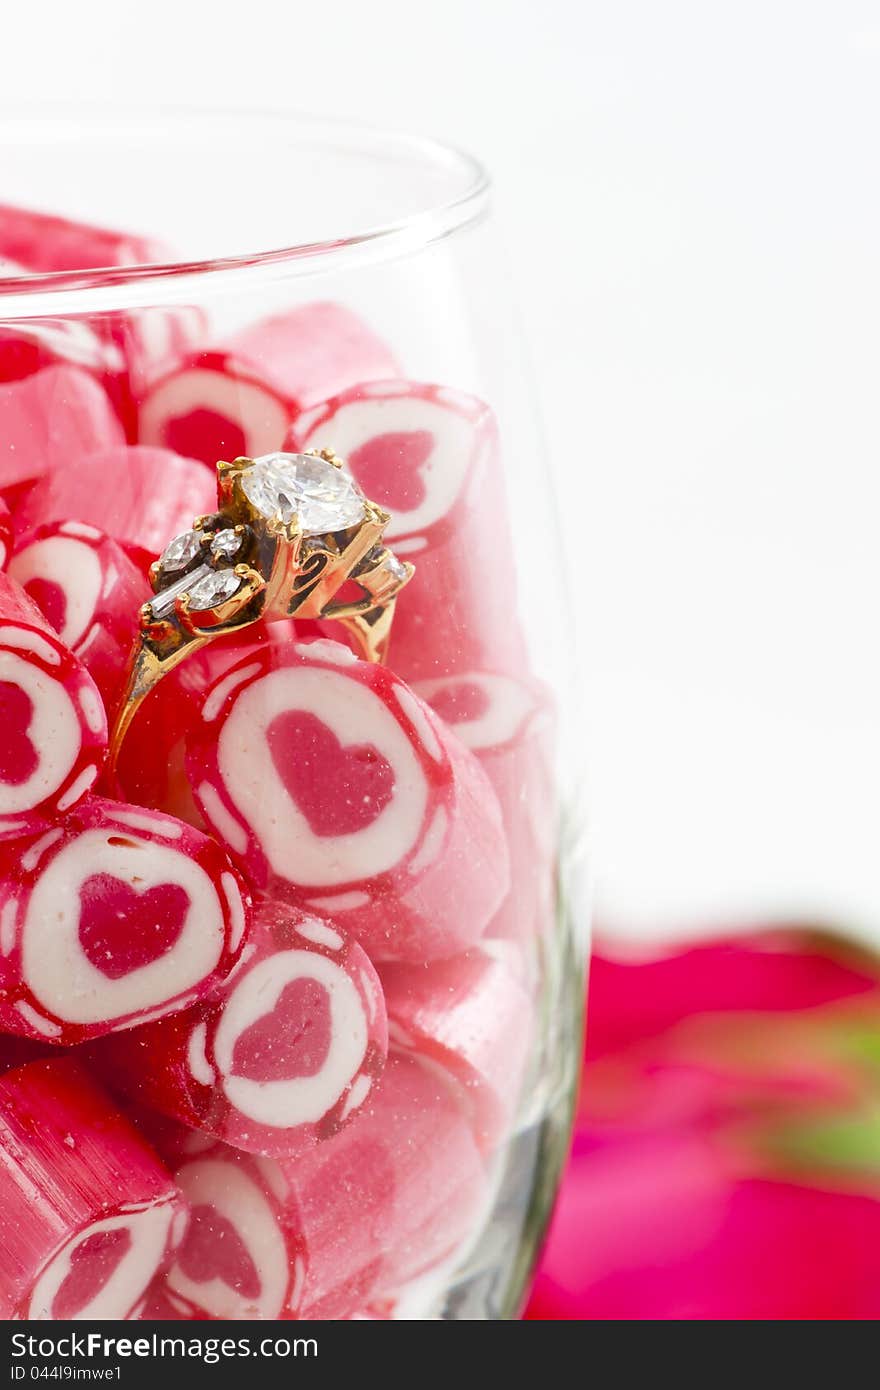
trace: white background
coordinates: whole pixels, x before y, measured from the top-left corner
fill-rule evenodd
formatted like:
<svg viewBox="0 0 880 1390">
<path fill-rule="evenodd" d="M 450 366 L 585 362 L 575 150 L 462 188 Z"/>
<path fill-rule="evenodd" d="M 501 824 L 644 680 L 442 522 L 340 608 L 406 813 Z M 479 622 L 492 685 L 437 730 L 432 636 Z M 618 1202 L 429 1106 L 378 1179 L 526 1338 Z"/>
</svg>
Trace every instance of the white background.
<svg viewBox="0 0 880 1390">
<path fill-rule="evenodd" d="M 880 932 L 880 872 L 877 849 L 880 698 L 878 631 L 880 260 L 880 8 L 847 0 L 715 4 L 493 0 L 342 0 L 125 6 L 115 2 L 8 7 L 3 22 L 0 79 L 4 100 L 77 97 L 293 108 L 393 123 L 469 145 L 492 167 L 529 333 L 550 451 L 578 459 L 565 484 L 588 682 L 585 722 L 591 730 L 599 920 L 630 937 L 792 913 Z"/>
</svg>

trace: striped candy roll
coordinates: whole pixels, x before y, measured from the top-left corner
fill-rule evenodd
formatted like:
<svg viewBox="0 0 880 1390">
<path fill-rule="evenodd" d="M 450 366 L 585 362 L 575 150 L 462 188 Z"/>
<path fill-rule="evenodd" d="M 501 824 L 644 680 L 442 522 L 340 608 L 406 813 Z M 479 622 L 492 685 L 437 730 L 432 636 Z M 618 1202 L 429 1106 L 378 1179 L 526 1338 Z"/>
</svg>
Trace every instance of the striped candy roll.
<svg viewBox="0 0 880 1390">
<path fill-rule="evenodd" d="M 189 1206 L 190 1216 L 183 1239 L 163 1283 L 165 1297 L 188 1316 L 248 1320 L 298 1316 L 305 1274 L 302 1239 L 293 1213 L 288 1212 L 278 1195 L 283 1189 L 274 1161 L 245 1154 L 218 1143 L 208 1151 L 185 1159 L 174 1171 L 174 1177 Z"/>
<path fill-rule="evenodd" d="M 167 251 L 156 241 L 121 231 L 96 226 L 8 204 L 1 204 L 0 209 L 0 256 L 10 259 L 31 272 L 62 272 L 160 262 L 167 258 Z"/>
<path fill-rule="evenodd" d="M 0 570 L 0 728 L 0 827 L 12 825 L 30 813 L 65 813 L 83 797 L 95 781 L 104 762 L 107 748 L 107 720 L 98 690 L 81 663 L 65 648 L 36 606 L 15 581 Z"/>
<path fill-rule="evenodd" d="M 140 707 L 121 748 L 115 772 L 115 791 L 123 799 L 173 814 L 203 829 L 206 823 L 194 801 L 184 763 L 187 732 L 199 722 L 206 690 L 243 657 L 273 643 L 288 644 L 296 640 L 293 620 L 256 625 L 218 637 L 206 647 L 191 654 L 186 661 L 163 678 Z"/>
<path fill-rule="evenodd" d="M 145 393 L 140 408 L 139 438 L 145 443 L 163 446 L 213 463 L 222 458 L 255 457 L 278 450 L 295 413 L 359 380 L 369 380 L 396 370 L 389 350 L 353 312 L 335 303 L 312 303 L 260 321 L 216 348 L 189 355 L 155 381 Z"/>
<path fill-rule="evenodd" d="M 125 359 L 119 346 L 100 332 L 87 320 L 69 318 L 21 321 L 14 324 L 0 325 L 0 382 L 21 381 L 44 369 L 56 367 L 74 367 L 90 373 L 105 391 L 128 438 L 135 420 L 127 380 Z"/>
<path fill-rule="evenodd" d="M 134 445 L 138 442 L 138 406 L 149 382 L 194 348 L 205 332 L 205 314 L 191 305 L 150 306 L 96 316 L 89 323 L 99 341 L 117 365 L 115 373 L 105 384 L 124 425 L 127 440 Z"/>
<path fill-rule="evenodd" d="M 545 686 L 497 672 L 472 671 L 415 685 L 416 691 L 475 754 L 491 781 L 499 801 L 511 856 L 512 872 L 510 893 L 488 934 L 527 940 L 553 929 L 558 817 L 555 783 L 555 714 L 551 695 Z"/>
<path fill-rule="evenodd" d="M 457 1095 L 443 1078 L 415 1058 L 394 1056 L 368 1103 L 351 1124 L 322 1144 L 295 1158 L 256 1159 L 221 1144 L 187 1158 L 174 1171 L 192 1212 L 189 1230 L 167 1275 L 166 1288 L 174 1299 L 213 1317 L 254 1317 L 347 1318 L 369 1306 L 376 1295 L 416 1277 L 453 1252 L 469 1231 L 485 1191 L 485 1172 Z"/>
<path fill-rule="evenodd" d="M 22 380 L 45 368 L 63 366 L 73 366 L 88 371 L 106 386 L 122 369 L 123 359 L 118 349 L 103 341 L 86 321 L 75 319 L 25 320 L 17 323 L 0 325 L 0 382 L 6 383 Z"/>
<path fill-rule="evenodd" d="M 410 681 L 449 674 L 475 666 L 520 670 L 524 663 L 524 648 L 516 617 L 516 579 L 495 420 L 489 406 L 475 398 L 440 386 L 396 380 L 359 385 L 296 418 L 287 445 L 300 450 L 331 444 L 367 495 L 392 514 L 384 538 L 399 558 L 414 562 L 415 574 L 398 604 L 391 643 L 391 661 L 397 672 Z"/>
<path fill-rule="evenodd" d="M 319 641 L 289 648 L 273 645 L 238 664 L 207 692 L 199 725 L 190 733 L 187 765 L 195 797 L 206 820 L 259 891 L 329 915 L 375 959 L 423 960 L 464 950 L 479 938 L 508 890 L 509 866 L 497 799 L 476 760 L 389 669 L 359 661 L 342 644 Z"/>
<path fill-rule="evenodd" d="M 132 1099 L 247 1151 L 275 1155 L 297 1154 L 349 1123 L 370 1094 L 387 1053 L 387 1021 L 379 978 L 362 949 L 342 936 L 331 923 L 279 904 L 261 904 L 237 970 L 211 998 L 187 1011 L 105 1039 L 92 1050 L 104 1078 Z"/>
<path fill-rule="evenodd" d="M 0 570 L 5 569 L 12 551 L 14 540 L 14 530 L 11 512 L 5 500 L 0 496 Z"/>
<path fill-rule="evenodd" d="M 16 528 L 19 535 L 52 522 L 75 520 L 95 527 L 119 541 L 141 562 L 152 561 L 176 532 L 190 529 L 194 517 L 217 510 L 216 477 L 198 461 L 161 449 L 121 446 L 78 459 L 75 467 L 54 470 L 32 488 L 16 511 Z"/>
<path fill-rule="evenodd" d="M 8 1319 L 125 1319 L 166 1264 L 182 1232 L 184 1208 L 175 1185 L 152 1151 L 73 1057 L 59 1057 L 26 1064 L 0 1077 L 0 1208 L 5 1232 L 0 1245 L 0 1316 Z"/>
<path fill-rule="evenodd" d="M 9 565 L 9 574 L 33 600 L 66 647 L 81 661 L 99 689 L 106 708 L 114 708 L 124 687 L 127 663 L 136 635 L 139 608 L 151 594 L 144 575 L 118 543 L 96 528 L 71 520 L 38 528 L 17 550 Z"/>
<path fill-rule="evenodd" d="M 186 1008 L 217 989 L 241 953 L 250 911 L 236 874 L 215 842 L 180 821 L 142 808 L 90 797 L 61 822 L 33 822 L 18 840 L 0 842 L 0 1030 L 58 1044 L 74 1044 Z"/>
<path fill-rule="evenodd" d="M 79 366 L 46 366 L 25 379 L 0 385 L 0 490 L 39 478 L 48 473 L 73 471 L 84 457 L 98 450 L 114 448 L 124 443 L 123 428 L 106 392 L 93 375 Z"/>
<path fill-rule="evenodd" d="M 133 419 L 123 354 L 116 344 L 99 334 L 88 321 L 81 319 L 23 320 L 14 324 L 0 325 L 0 382 L 21 381 L 46 368 L 70 366 L 89 372 L 106 392 L 126 432 L 130 431 Z"/>
<path fill-rule="evenodd" d="M 159 365 L 189 349 L 203 329 L 203 314 L 186 306 L 151 307 L 95 316 L 91 319 L 34 320 L 0 328 L 0 381 L 19 379 L 44 366 L 67 363 L 90 369 L 105 387 L 123 423 L 127 438 L 136 438 L 136 402 L 149 374 L 155 373 Z M 8 206 L 0 208 L 0 245 L 15 246 L 21 255 L 0 263 L 0 274 L 17 275 L 37 271 L 64 271 L 165 260 L 168 250 L 151 240 Z"/>
<path fill-rule="evenodd" d="M 375 1294 L 404 1284 L 451 1254 L 470 1231 L 485 1190 L 486 1179 L 480 1155 L 458 1099 L 444 1078 L 416 1058 L 392 1055 L 371 1103 L 350 1127 L 300 1160 L 279 1160 L 279 1197 L 299 1232 L 307 1265 L 300 1314 L 304 1318 L 337 1319 L 363 1308 Z"/>
<path fill-rule="evenodd" d="M 476 949 L 459 956 L 423 965 L 391 963 L 380 970 L 394 1047 L 438 1064 L 458 1083 L 480 1147 L 490 1151 L 504 1136 L 516 1110 L 530 1048 L 533 1010 L 531 998 L 502 950 Z"/>
<path fill-rule="evenodd" d="M 202 310 L 194 306 L 182 305 L 152 305 L 98 317 L 93 322 L 95 331 L 121 358 L 125 390 L 132 414 L 130 438 L 136 440 L 139 403 L 149 383 L 194 349 L 206 332 L 206 319 Z"/>
</svg>

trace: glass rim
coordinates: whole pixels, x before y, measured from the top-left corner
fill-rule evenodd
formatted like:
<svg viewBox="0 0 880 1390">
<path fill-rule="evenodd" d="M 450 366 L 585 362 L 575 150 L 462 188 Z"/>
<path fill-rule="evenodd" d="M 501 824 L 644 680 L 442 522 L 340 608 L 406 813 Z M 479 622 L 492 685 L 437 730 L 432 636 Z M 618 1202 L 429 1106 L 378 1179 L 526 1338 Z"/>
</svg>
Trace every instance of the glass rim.
<svg viewBox="0 0 880 1390">
<path fill-rule="evenodd" d="M 416 156 L 425 166 L 452 173 L 457 181 L 451 196 L 429 201 L 412 213 L 316 240 L 256 248 L 251 252 L 204 259 L 179 259 L 106 268 L 0 276 L 0 318 L 53 316 L 174 302 L 201 295 L 233 291 L 275 276 L 310 276 L 363 263 L 399 259 L 482 220 L 488 210 L 493 186 L 487 170 L 478 158 L 455 145 L 435 138 L 355 120 L 268 109 L 65 102 L 10 106 L 0 102 L 0 147 L 22 141 L 28 129 L 32 138 L 44 127 L 48 136 L 58 123 L 73 121 L 97 134 L 112 120 L 114 131 L 144 123 L 167 139 L 184 129 L 214 133 L 218 122 L 235 122 L 235 127 L 270 128 L 297 144 L 320 142 L 367 155 L 371 146 Z"/>
</svg>

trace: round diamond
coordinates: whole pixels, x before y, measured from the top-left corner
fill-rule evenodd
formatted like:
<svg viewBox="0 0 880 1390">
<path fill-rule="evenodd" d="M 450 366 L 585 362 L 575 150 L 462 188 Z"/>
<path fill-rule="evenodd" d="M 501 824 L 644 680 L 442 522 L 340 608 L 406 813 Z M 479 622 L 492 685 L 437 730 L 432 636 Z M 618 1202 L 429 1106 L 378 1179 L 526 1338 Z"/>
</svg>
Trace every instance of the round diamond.
<svg viewBox="0 0 880 1390">
<path fill-rule="evenodd" d="M 365 514 L 364 497 L 351 477 L 322 458 L 306 454 L 273 453 L 257 459 L 242 479 L 242 488 L 251 505 L 265 518 L 270 519 L 279 513 L 286 525 L 296 520 L 305 537 L 343 530 L 361 521 Z"/>
<path fill-rule="evenodd" d="M 232 596 L 241 586 L 241 578 L 230 569 L 210 571 L 210 572 L 193 585 L 189 592 L 189 609 L 200 611 L 211 609 L 224 600 Z"/>
<path fill-rule="evenodd" d="M 211 553 L 215 558 L 231 560 L 237 554 L 241 547 L 241 538 L 233 528 L 226 528 L 219 531 L 213 536 L 211 544 Z"/>
<path fill-rule="evenodd" d="M 159 562 L 161 570 L 167 573 L 174 573 L 183 569 L 200 553 L 202 538 L 202 533 L 191 530 L 174 537 L 168 544 L 160 557 Z"/>
</svg>

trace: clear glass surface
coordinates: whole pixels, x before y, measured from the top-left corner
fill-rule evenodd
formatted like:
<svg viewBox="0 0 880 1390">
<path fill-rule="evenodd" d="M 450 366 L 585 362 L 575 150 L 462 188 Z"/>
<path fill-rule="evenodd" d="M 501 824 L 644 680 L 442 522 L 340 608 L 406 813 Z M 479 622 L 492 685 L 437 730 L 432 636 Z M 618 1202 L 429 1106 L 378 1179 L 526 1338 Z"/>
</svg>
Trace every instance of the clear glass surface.
<svg viewBox="0 0 880 1390">
<path fill-rule="evenodd" d="M 73 653 L 61 684 L 92 679 L 112 722 L 149 562 L 192 521 L 217 460 L 328 447 L 341 456 L 366 495 L 391 515 L 384 541 L 416 573 L 399 595 L 382 687 L 306 640 L 350 641 L 339 622 L 266 624 L 202 648 L 148 696 L 122 751 L 117 778 L 100 769 L 91 788 L 54 781 L 65 735 L 43 709 L 43 685 L 17 685 L 15 646 L 0 669 L 10 747 L 31 730 L 24 754 L 0 758 L 0 1147 L 8 1142 L 2 1115 L 27 1113 L 32 1081 L 71 1055 L 154 1150 L 183 1196 L 160 1254 L 151 1254 L 100 1197 L 48 1240 L 25 1281 L 0 1267 L 5 1316 L 511 1318 L 520 1309 L 564 1160 L 579 1055 L 587 928 L 577 666 L 553 487 L 579 461 L 546 457 L 483 170 L 469 156 L 425 140 L 341 124 L 262 115 L 44 110 L 0 118 L 0 373 L 0 494 L 11 510 L 14 540 L 2 621 L 28 628 L 7 592 L 22 585 Z M 354 941 L 385 1002 L 371 1005 L 373 1060 L 330 1111 L 294 1128 L 279 1117 L 294 1090 L 271 1091 L 333 1070 L 319 1054 L 355 1025 L 342 1006 L 362 960 L 322 1005 L 306 989 L 282 1007 L 275 949 L 236 944 L 208 982 L 187 986 L 189 917 L 177 937 L 167 923 L 169 892 L 196 894 L 158 853 L 157 811 L 184 823 L 177 851 L 218 879 L 210 854 L 227 855 L 246 893 L 297 923 L 315 919 L 338 940 Z M 21 238 L 3 247 L 15 206 L 129 233 L 128 264 L 49 267 L 23 265 Z M 249 1010 L 250 1073 L 228 1038 L 254 958 L 263 960 L 275 1014 Z M 161 939 L 146 962 L 96 921 L 104 909 Z M 87 854 L 86 836 L 101 834 L 123 855 L 144 836 L 147 876 Z M 33 965 L 36 941 L 52 944 L 55 905 L 72 985 Z M 259 681 L 307 669 L 319 693 L 310 705 L 293 679 L 282 710 Z M 296 1028 L 325 1042 L 285 1074 L 281 1035 Z M 82 1007 L 81 992 L 111 979 L 119 1018 Z M 195 560 L 182 543 L 167 561 L 166 581 Z M 161 986 L 136 986 L 161 957 L 171 973 Z M 82 1111 L 72 1070 L 59 1084 L 63 1103 Z M 104 597 L 87 592 L 92 557 L 100 560 Z M 0 1210 L 7 1227 L 20 1219 L 10 1188 Z M 388 1017 L 388 1046 L 376 1038 L 375 1010 Z M 114 1271 L 122 1293 L 101 1313 Z M 46 776 L 31 794 L 27 758 Z M 279 755 L 279 717 L 294 731 Z M 237 792 L 261 768 L 250 802 Z"/>
</svg>

